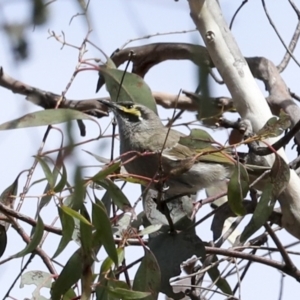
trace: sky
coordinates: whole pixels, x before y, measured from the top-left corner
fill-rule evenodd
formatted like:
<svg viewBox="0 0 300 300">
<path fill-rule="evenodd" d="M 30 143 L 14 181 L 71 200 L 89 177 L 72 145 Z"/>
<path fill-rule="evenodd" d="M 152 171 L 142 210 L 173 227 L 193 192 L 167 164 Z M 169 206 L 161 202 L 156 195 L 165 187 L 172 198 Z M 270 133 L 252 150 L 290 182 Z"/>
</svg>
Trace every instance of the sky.
<svg viewBox="0 0 300 300">
<path fill-rule="evenodd" d="M 4 32 L 0 30 L 0 64 L 9 75 L 36 87 L 59 94 L 64 90 L 71 77 L 77 62 L 78 53 L 76 49 L 67 46 L 63 48 L 55 39 L 49 37 L 49 29 L 59 35 L 63 31 L 68 44 L 80 45 L 88 29 L 82 16 L 76 17 L 69 25 L 71 17 L 80 11 L 77 1 L 57 0 L 49 6 L 49 21 L 43 26 L 26 31 L 30 49 L 29 58 L 23 62 L 15 62 L 11 54 L 8 41 Z M 151 34 L 188 30 L 196 28 L 189 15 L 188 1 L 136 0 L 91 0 L 89 11 L 93 29 L 90 39 L 108 55 L 129 40 Z M 285 51 L 267 20 L 260 1 L 249 1 L 236 18 L 232 32 L 244 56 L 265 56 L 276 64 L 280 63 Z M 0 151 L 0 192 L 10 185 L 21 170 L 29 169 L 40 146 L 46 127 L 0 131 L 1 146 Z M 197 69 L 190 61 L 167 61 L 156 66 L 146 75 L 145 80 L 152 90 L 178 94 L 180 89 L 194 91 L 197 86 Z M 275 270 L 264 266 L 253 264 L 243 284 L 241 292 L 242 300 L 259 299 L 278 299 L 281 274 Z M 25 100 L 23 96 L 14 94 L 0 87 L 0 124 L 28 113 L 40 110 L 40 108 Z M 81 150 L 87 150 L 105 157 L 110 158 L 110 147 L 108 139 L 85 144 L 77 148 L 68 162 L 68 167 L 72 170 L 77 165 L 91 166 L 85 170 L 87 175 L 95 174 L 99 168 L 96 161 Z M 268 1 L 266 3 L 273 20 L 286 43 L 288 43 L 296 26 L 297 18 L 286 1 Z M 89 71 L 80 73 L 75 79 L 67 94 L 70 99 L 86 99 L 108 95 L 104 87 L 99 93 L 95 94 L 97 73 Z M 29 1 L 16 1 L 0 0 L 0 22 L 22 22 L 28 20 L 30 12 Z M 0 300 L 6 292 L 5 287 L 9 287 L 20 270 L 22 259 L 14 259 L 0 267 Z M 186 34 L 165 35 L 131 43 L 131 47 L 154 42 L 172 42 L 203 43 L 198 32 Z M 292 60 L 282 75 L 293 92 L 300 94 L 299 85 L 299 69 Z M 25 245 L 11 227 L 8 233 L 9 239 L 7 249 L 0 261 L 22 249 Z M 225 19 L 228 23 L 241 1 L 220 0 Z M 292 278 L 286 276 L 282 300 L 294 298 L 293 291 L 299 290 L 299 284 Z M 87 136 L 83 139 L 74 125 L 74 137 L 77 142 L 98 136 L 98 129 L 96 125 L 86 122 Z M 17 299 L 30 298 L 34 287 L 26 286 L 20 290 L 18 282 L 11 295 Z M 45 224 L 51 224 L 57 212 L 53 202 L 41 213 Z M 52 130 L 45 146 L 45 150 L 56 149 L 60 143 L 60 134 Z M 203 240 L 211 241 L 210 220 L 198 226 L 198 233 Z M 27 198 L 21 212 L 33 216 L 36 209 L 36 198 Z M 230 96 L 225 86 L 220 86 L 211 82 L 211 96 Z M 47 252 L 53 254 L 56 249 L 58 239 L 50 234 L 43 247 Z M 124 190 L 130 201 L 135 202 L 140 192 L 136 186 L 129 186 Z M 142 250 L 137 247 L 129 247 L 127 253 L 129 262 L 142 255 Z M 62 264 L 77 247 L 74 242 L 57 258 Z M 211 132 L 215 140 L 226 141 L 228 134 L 226 130 Z M 284 244 L 294 242 L 294 238 L 282 230 L 278 234 Z M 41 269 L 42 264 L 40 259 L 36 257 L 27 270 Z M 105 58 L 96 49 L 89 46 L 87 56 Z M 43 192 L 44 184 L 30 190 L 29 195 L 38 195 Z M 110 117 L 97 120 L 103 130 L 110 123 Z M 173 112 L 159 108 L 160 116 L 164 119 L 171 116 Z M 43 177 L 42 171 L 39 167 L 34 174 L 33 181 Z M 209 207 L 203 207 L 198 216 L 203 216 L 209 211 Z M 21 191 L 27 176 L 22 176 L 19 187 Z M 288 156 L 291 160 L 295 157 L 295 153 L 288 149 Z M 295 256 L 295 262 L 300 268 L 300 260 Z M 193 114 L 189 113 L 184 118 L 193 118 Z M 300 56 L 298 47 L 295 52 L 296 57 Z M 264 86 L 258 83 L 265 95 Z M 47 298 L 47 290 L 43 289 L 43 293 Z M 224 299 L 216 295 L 214 299 Z M 98 257 L 104 257 L 102 251 Z M 25 229 L 30 230 L 28 226 L 24 225 Z M 179 129 L 187 133 L 185 128 Z M 114 155 L 118 155 L 117 147 Z M 271 257 L 281 259 L 275 255 Z M 295 1 L 299 7 L 300 2 Z"/>
</svg>

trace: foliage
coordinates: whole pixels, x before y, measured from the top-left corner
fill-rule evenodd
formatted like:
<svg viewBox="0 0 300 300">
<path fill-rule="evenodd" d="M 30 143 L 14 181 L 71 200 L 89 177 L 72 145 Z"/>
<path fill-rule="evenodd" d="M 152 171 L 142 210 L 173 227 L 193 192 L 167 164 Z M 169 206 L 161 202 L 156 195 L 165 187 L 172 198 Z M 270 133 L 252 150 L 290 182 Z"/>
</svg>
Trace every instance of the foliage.
<svg viewBox="0 0 300 300">
<path fill-rule="evenodd" d="M 75 144 L 73 138 L 75 120 L 81 128 L 84 121 L 92 121 L 101 129 L 101 120 L 96 120 L 94 111 L 86 110 L 81 111 L 65 106 L 65 94 L 58 99 L 54 95 L 58 105 L 41 111 L 33 112 L 0 125 L 1 131 L 40 126 L 47 126 L 43 142 L 56 124 L 66 123 L 60 148 L 46 151 L 42 146 L 34 157 L 33 172 L 36 166 L 40 167 L 44 176 L 33 182 L 29 181 L 23 192 L 18 186 L 19 174 L 11 185 L 4 189 L 0 197 L 0 256 L 4 255 L 9 237 L 8 230 L 10 223 L 26 243 L 24 247 L 16 246 L 16 253 L 9 257 L 14 258 L 30 256 L 21 275 L 21 287 L 32 284 L 36 286 L 32 295 L 34 299 L 47 299 L 39 293 L 42 288 L 48 289 L 52 299 L 139 299 L 156 300 L 161 292 L 173 299 L 181 299 L 188 295 L 192 299 L 200 299 L 209 279 L 209 289 L 213 294 L 215 290 L 228 299 L 234 299 L 238 284 L 234 287 L 229 281 L 230 274 L 224 274 L 224 264 L 226 260 L 235 265 L 238 274 L 237 259 L 249 261 L 256 261 L 273 267 L 300 280 L 300 272 L 290 264 L 283 247 L 278 246 L 285 261 L 281 264 L 244 251 L 247 247 L 263 245 L 265 241 L 265 233 L 261 236 L 256 233 L 265 227 L 277 244 L 276 236 L 270 233 L 269 223 L 280 223 L 274 209 L 278 197 L 286 187 L 290 179 L 290 167 L 271 145 L 266 144 L 265 139 L 281 135 L 290 125 L 289 116 L 281 112 L 278 117 L 271 118 L 257 134 L 246 135 L 240 130 L 242 139 L 232 143 L 223 145 L 214 139 L 205 129 L 193 128 L 188 136 L 182 136 L 179 142 L 194 150 L 198 162 L 223 164 L 231 171 L 227 189 L 197 202 L 194 195 L 180 195 L 169 199 L 167 190 L 164 194 L 164 210 L 160 209 L 160 193 L 144 188 L 152 179 L 146 179 L 126 173 L 119 157 L 105 158 L 87 151 L 101 165 L 92 175 L 84 176 L 85 166 L 78 163 L 70 167 L 68 160 L 81 143 Z M 88 35 L 79 49 L 79 66 L 74 73 L 74 77 L 88 66 L 98 74 L 97 91 L 105 85 L 111 100 L 116 102 L 120 99 L 146 105 L 157 114 L 157 102 L 150 88 L 142 77 L 144 68 L 135 66 L 132 73 L 118 69 L 112 55 L 105 64 L 90 63 L 84 56 L 88 41 Z M 210 98 L 207 79 L 209 70 L 213 65 L 209 58 L 193 57 L 192 61 L 198 61 L 202 95 L 196 93 L 192 96 L 196 103 L 197 121 L 202 127 L 216 127 L 223 112 L 235 112 L 235 108 L 217 104 Z M 34 186 L 44 187 L 34 220 L 13 209 L 16 198 L 21 204 Z M 254 164 L 246 159 L 256 157 L 254 144 L 266 145 L 275 157 L 273 165 Z M 32 23 L 36 25 L 45 24 L 47 17 L 47 11 L 42 1 L 33 1 Z M 197 226 L 212 215 L 213 243 L 204 240 L 196 230 Z M 215 207 L 213 211 L 196 222 L 195 216 L 203 205 L 212 203 L 220 197 L 227 195 L 229 201 Z M 57 217 L 60 223 L 60 228 L 45 224 L 42 215 L 53 201 L 57 208 Z M 143 186 L 140 197 L 135 203 L 122 189 L 128 182 Z M 53 254 L 46 253 L 43 244 L 48 232 L 58 235 L 60 239 Z M 67 259 L 58 273 L 52 264 L 58 256 L 65 254 L 68 247 L 75 244 L 77 248 Z M 35 255 L 40 256 L 49 272 L 34 270 L 23 272 Z M 127 262 L 127 249 L 130 245 L 143 249 L 143 255 L 131 263 Z M 229 238 L 244 217 L 250 213 L 250 219 L 233 243 Z M 18 42 L 17 49 L 18 55 L 24 60 L 27 56 L 27 50 L 21 49 L 22 37 Z M 171 284 L 187 278 L 187 285 L 176 291 Z M 18 224 L 19 220 L 31 225 L 31 233 L 27 234 Z M 221 248 L 227 239 L 242 250 Z M 249 146 L 249 153 L 238 153 L 240 146 Z M 146 71 L 160 60 L 144 65 Z M 137 211 L 137 205 L 142 200 L 143 212 Z M 94 141 L 104 137 L 105 133 L 100 130 L 99 136 Z M 130 269 L 137 266 L 134 276 Z M 230 227 L 227 231 L 222 230 L 229 223 Z M 197 49 L 198 45 L 191 45 L 191 49 Z M 113 146 L 115 136 L 110 138 Z M 234 217 L 234 222 L 229 222 L 230 217 Z M 38 95 L 45 93 L 35 90 Z M 237 129 L 237 121 L 232 128 Z M 175 114 L 171 124 L 177 118 Z M 254 241 L 249 239 L 255 235 Z M 63 137 L 68 136 L 67 142 Z"/>
</svg>

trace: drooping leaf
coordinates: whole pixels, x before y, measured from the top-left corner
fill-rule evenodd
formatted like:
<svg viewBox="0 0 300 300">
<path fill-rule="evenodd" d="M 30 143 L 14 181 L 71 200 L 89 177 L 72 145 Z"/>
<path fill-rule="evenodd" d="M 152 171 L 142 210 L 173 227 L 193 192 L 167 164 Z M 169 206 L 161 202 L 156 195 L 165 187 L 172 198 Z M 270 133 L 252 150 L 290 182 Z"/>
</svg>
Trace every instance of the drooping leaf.
<svg viewBox="0 0 300 300">
<path fill-rule="evenodd" d="M 84 223 L 91 226 L 92 225 L 86 218 L 76 211 L 69 207 L 68 206 L 62 205 L 61 208 L 64 212 L 74 218 L 75 218 Z"/>
<path fill-rule="evenodd" d="M 0 198 L 0 203 L 10 209 L 14 209 L 14 206 L 17 194 L 18 188 L 18 180 L 20 175 L 18 175 L 14 182 L 1 193 Z M 6 233 L 5 233 L 1 235 L 2 243 L 0 241 L 2 250 L 3 252 L 6 246 Z M 1 224 L 4 228 L 6 232 L 7 231 L 9 227 L 9 223 L 4 221 L 0 221 L 0 226 Z M 2 212 L 1 214 L 0 212 L 0 216 L 3 216 Z M 1 254 L 1 249 L 0 252 Z M 0 255 L 1 256 L 3 253 Z"/>
<path fill-rule="evenodd" d="M 112 200 L 117 207 L 123 211 L 126 211 L 131 208 L 131 205 L 129 201 L 125 195 L 120 188 L 116 185 L 109 179 L 103 179 L 98 181 L 98 184 L 102 186 L 103 188 L 107 190 Z"/>
<path fill-rule="evenodd" d="M 259 201 L 252 217 L 250 221 L 246 226 L 242 234 L 240 239 L 242 243 L 243 242 L 246 241 L 249 237 L 262 227 L 268 219 L 270 215 L 273 210 L 275 203 L 273 196 L 273 191 L 272 193 L 273 188 L 272 184 L 268 184 L 263 191 Z"/>
<path fill-rule="evenodd" d="M 106 158 L 96 154 L 89 152 L 91 151 L 83 150 L 85 152 L 92 156 L 99 162 L 105 164 L 109 164 L 110 162 L 110 160 Z"/>
<path fill-rule="evenodd" d="M 288 114 L 284 113 L 283 109 L 280 112 L 279 118 L 275 117 L 271 117 L 262 128 L 258 131 L 257 135 L 264 136 L 265 138 L 268 137 L 274 137 L 278 136 L 283 133 L 283 131 L 289 128 L 291 124 L 290 118 Z"/>
<path fill-rule="evenodd" d="M 67 171 L 65 166 L 62 162 L 62 172 L 60 180 L 56 185 L 53 190 L 54 190 L 55 193 L 57 193 L 61 192 L 64 188 L 67 182 Z"/>
<path fill-rule="evenodd" d="M 64 295 L 62 299 L 63 300 L 71 300 L 76 298 L 76 293 L 75 293 L 73 288 L 70 288 Z"/>
<path fill-rule="evenodd" d="M 274 163 L 271 169 L 270 176 L 271 183 L 266 184 L 259 202 L 250 221 L 245 228 L 241 236 L 241 240 L 242 242 L 246 241 L 249 237 L 262 227 L 269 218 L 273 210 L 276 201 L 278 196 L 284 189 L 289 181 L 290 175 L 290 170 L 288 166 L 284 160 L 280 156 L 276 154 Z"/>
<path fill-rule="evenodd" d="M 160 292 L 161 292 L 174 299 L 182 299 L 185 295 L 183 292 L 175 293 L 172 288 L 169 282 L 170 278 L 177 276 L 181 273 L 180 264 L 184 261 L 190 258 L 194 255 L 198 257 L 206 257 L 204 243 L 200 239 L 195 233 L 190 231 L 189 233 L 185 232 L 181 232 L 176 234 L 163 233 L 149 240 L 149 247 L 156 259 L 159 265 L 161 273 L 161 283 Z"/>
<path fill-rule="evenodd" d="M 58 208 L 58 212 L 62 226 L 62 237 L 60 241 L 59 245 L 56 251 L 53 256 L 53 258 L 57 257 L 65 248 L 72 239 L 72 235 L 74 230 L 74 221 L 73 217 L 68 214 L 66 214 L 59 206 Z"/>
<path fill-rule="evenodd" d="M 224 293 L 231 295 L 233 294 L 232 290 L 226 279 L 221 276 L 220 271 L 219 271 L 217 266 L 211 268 L 207 271 L 210 277 L 217 287 Z M 211 259 L 211 263 L 214 263 L 218 261 L 218 259 L 216 255 L 213 255 Z M 204 261 L 204 259 L 201 260 Z"/>
<path fill-rule="evenodd" d="M 243 165 L 238 162 L 235 166 L 228 185 L 228 201 L 231 208 L 233 212 L 237 215 L 243 215 L 247 212 L 246 211 L 242 203 L 242 202 L 246 196 L 249 190 L 249 177 L 247 172 Z"/>
<path fill-rule="evenodd" d="M 286 187 L 290 179 L 290 169 L 286 162 L 284 160 L 280 155 L 276 155 L 274 163 L 271 169 L 270 176 L 271 181 L 273 185 L 273 192 L 274 198 L 278 198 L 277 197 Z"/>
<path fill-rule="evenodd" d="M 159 266 L 157 261 L 155 257 L 150 250 L 144 247 L 145 254 L 143 259 L 135 275 L 133 286 L 133 290 L 145 292 L 149 292 L 152 294 L 146 298 L 148 300 L 156 300 L 158 296 L 159 291 L 161 282 L 161 275 Z"/>
<path fill-rule="evenodd" d="M 92 256 L 92 242 L 93 244 L 92 235 L 92 226 L 89 225 L 84 222 L 80 222 L 80 237 L 82 252 L 82 256 L 83 254 L 84 258 Z M 90 217 L 84 205 L 83 205 L 81 209 L 80 210 L 81 215 L 84 216 L 85 219 L 90 221 Z"/>
<path fill-rule="evenodd" d="M 93 224 L 98 232 L 101 238 L 101 241 L 107 253 L 111 258 L 114 262 L 116 264 L 118 264 L 118 257 L 113 236 L 111 224 L 106 212 L 105 209 L 98 204 L 93 203 L 92 206 L 92 218 Z"/>
<path fill-rule="evenodd" d="M 120 288 L 118 287 L 114 288 L 110 286 L 108 286 L 107 289 L 109 294 L 113 294 L 112 295 L 120 298 L 121 299 L 127 300 L 134 299 L 143 299 L 151 295 L 151 292 L 141 292 L 135 291 L 128 289 Z"/>
<path fill-rule="evenodd" d="M 71 202 L 71 206 L 75 211 L 79 211 L 82 207 L 84 202 L 86 190 L 86 188 L 82 179 L 80 167 L 77 167 L 75 173 L 75 186 L 74 191 L 71 196 L 72 201 Z"/>
<path fill-rule="evenodd" d="M 99 72 L 104 77 L 107 89 L 111 97 L 112 101 L 117 101 L 118 92 L 120 89 L 119 98 L 123 101 L 130 101 L 141 104 L 146 106 L 152 110 L 157 113 L 156 103 L 154 99 L 150 89 L 143 79 L 139 76 L 135 74 L 122 71 L 122 70 L 108 68 L 101 66 Z"/>
<path fill-rule="evenodd" d="M 41 126 L 45 126 L 57 124 L 74 120 L 82 120 L 86 119 L 94 121 L 91 117 L 79 111 L 74 110 L 70 109 L 46 109 L 48 110 L 39 111 L 32 113 L 27 114 L 20 118 L 9 121 L 0 125 L 0 130 L 6 130 L 22 128 Z"/>
<path fill-rule="evenodd" d="M 113 173 L 120 168 L 121 162 L 122 161 L 118 161 L 104 168 L 91 178 L 90 180 L 96 183 L 98 183 L 98 181 L 104 179 L 109 175 Z"/>
<path fill-rule="evenodd" d="M 35 26 L 38 25 L 43 25 L 48 19 L 49 12 L 48 7 L 42 0 L 34 0 L 33 2 L 32 0 L 32 5 L 31 18 L 32 22 Z"/>
<path fill-rule="evenodd" d="M 110 216 L 111 206 L 111 198 L 108 191 L 106 191 L 101 200 L 101 201 L 105 207 L 106 211 L 108 216 Z M 95 199 L 95 203 L 98 203 L 99 200 L 96 197 Z"/>
<path fill-rule="evenodd" d="M 51 299 L 54 300 L 60 300 L 62 295 L 63 295 L 80 279 L 81 275 L 81 271 L 82 259 L 79 251 L 77 250 L 69 259 L 55 282 L 52 286 L 51 291 Z"/>
<path fill-rule="evenodd" d="M 48 205 L 53 196 L 52 193 L 48 194 L 49 190 L 53 190 L 54 186 L 59 174 L 61 165 L 62 164 L 62 151 L 59 151 L 57 156 L 56 163 L 51 173 L 50 169 L 46 163 L 47 162 L 44 162 L 42 158 L 39 158 L 39 161 L 42 167 L 44 172 L 47 179 L 47 184 L 44 190 L 43 194 L 46 194 L 40 200 L 37 212 L 38 213 L 41 211 L 44 206 Z M 55 189 L 54 192 L 56 192 Z"/>
<path fill-rule="evenodd" d="M 0 224 L 0 259 L 5 251 L 7 244 L 7 235 L 6 231 L 5 226 L 4 226 Z"/>
<path fill-rule="evenodd" d="M 48 182 L 51 190 L 54 186 L 54 178 L 52 172 L 50 168 L 43 158 L 38 156 L 35 156 L 35 157 L 41 166 Z"/>
<path fill-rule="evenodd" d="M 111 271 L 107 274 L 100 274 L 98 278 L 98 283 L 95 290 L 96 290 L 96 300 L 120 300 L 120 298 L 118 297 L 112 296 L 114 295 L 109 294 L 107 287 L 110 285 L 112 285 L 115 280 L 116 282 L 115 276 L 113 271 Z M 108 280 L 108 278 L 110 279 L 112 280 Z"/>
<path fill-rule="evenodd" d="M 36 249 L 41 241 L 43 236 L 44 230 L 44 224 L 40 216 L 38 216 L 37 220 L 37 224 L 35 228 L 35 231 L 31 239 L 31 240 L 24 249 L 15 255 L 15 257 L 20 257 L 24 256 L 29 253 L 30 253 Z"/>
<path fill-rule="evenodd" d="M 154 224 L 156 225 L 151 225 L 145 228 L 138 233 L 140 235 L 138 236 L 148 235 L 156 232 L 160 230 L 162 226 L 162 224 Z"/>
<path fill-rule="evenodd" d="M 109 257 L 106 258 L 103 262 L 101 266 L 100 273 L 100 274 L 104 274 L 108 273 L 112 268 L 113 270 L 113 266 L 117 267 L 118 265 L 122 265 L 121 264 L 124 259 L 125 255 L 124 249 L 123 247 L 116 249 L 118 258 L 118 263 L 116 266 L 113 260 Z"/>
</svg>

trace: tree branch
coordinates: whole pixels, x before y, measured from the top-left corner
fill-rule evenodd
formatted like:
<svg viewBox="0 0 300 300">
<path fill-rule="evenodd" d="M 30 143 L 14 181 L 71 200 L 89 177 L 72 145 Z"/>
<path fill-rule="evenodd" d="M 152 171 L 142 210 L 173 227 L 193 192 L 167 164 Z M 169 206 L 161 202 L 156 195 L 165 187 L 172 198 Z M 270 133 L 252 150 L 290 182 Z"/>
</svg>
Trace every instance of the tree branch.
<svg viewBox="0 0 300 300">
<path fill-rule="evenodd" d="M 271 112 L 251 73 L 249 68 L 238 47 L 222 15 L 218 2 L 214 0 L 207 1 L 203 0 L 189 0 L 191 16 L 199 31 L 207 47 L 207 49 L 214 63 L 227 86 L 232 96 L 235 107 L 243 119 L 247 119 L 251 122 L 254 132 L 258 132 L 272 116 Z M 300 238 L 300 179 L 292 169 L 291 171 L 290 181 L 284 192 L 280 195 L 279 200 L 283 214 L 282 221 L 282 226 L 295 237 Z M 276 81 L 273 77 L 272 80 L 275 84 L 270 84 L 267 88 L 277 88 Z M 272 165 L 274 160 L 274 156 L 267 156 L 269 164 Z M 277 152 L 287 161 L 284 151 L 282 149 Z M 278 139 L 269 139 L 268 143 L 272 144 Z M 280 102 L 285 102 L 285 98 L 280 98 Z M 283 88 L 283 84 L 279 86 Z"/>
</svg>

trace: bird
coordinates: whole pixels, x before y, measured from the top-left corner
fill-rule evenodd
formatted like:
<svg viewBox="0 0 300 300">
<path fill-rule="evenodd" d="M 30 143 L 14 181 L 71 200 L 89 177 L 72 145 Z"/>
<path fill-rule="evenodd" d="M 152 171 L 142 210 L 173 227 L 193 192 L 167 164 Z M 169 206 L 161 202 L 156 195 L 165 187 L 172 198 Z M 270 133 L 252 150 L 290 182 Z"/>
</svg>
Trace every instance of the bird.
<svg viewBox="0 0 300 300">
<path fill-rule="evenodd" d="M 158 189 L 158 184 L 159 180 L 164 180 L 164 189 L 168 189 L 168 194 L 175 195 L 192 195 L 203 189 L 225 180 L 230 176 L 232 168 L 235 160 L 226 158 L 220 163 L 214 161 L 210 161 L 193 149 L 181 143 L 181 138 L 187 137 L 184 134 L 176 130 L 165 127 L 157 114 L 149 108 L 141 104 L 125 101 L 114 102 L 106 99 L 98 100 L 110 109 L 114 114 L 119 128 L 120 154 L 121 160 L 127 172 L 131 175 L 135 175 L 141 178 L 147 178 L 150 183 L 150 188 Z"/>
</svg>

